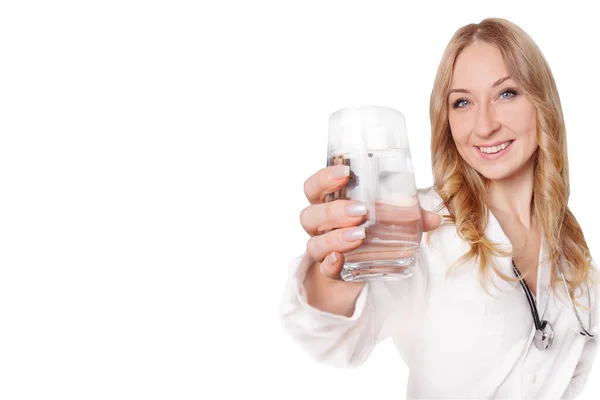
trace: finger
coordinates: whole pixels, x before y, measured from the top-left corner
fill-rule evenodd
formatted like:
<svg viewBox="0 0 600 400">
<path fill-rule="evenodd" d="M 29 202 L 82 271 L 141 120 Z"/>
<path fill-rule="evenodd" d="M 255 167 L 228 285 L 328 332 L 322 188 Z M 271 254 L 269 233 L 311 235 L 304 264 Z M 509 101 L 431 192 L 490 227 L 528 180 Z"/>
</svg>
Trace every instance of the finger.
<svg viewBox="0 0 600 400">
<path fill-rule="evenodd" d="M 309 235 L 314 236 L 336 228 L 342 228 L 360 225 L 364 220 L 367 213 L 367 205 L 358 201 L 338 200 L 331 202 L 311 205 L 304 209 L 300 215 L 300 221 L 302 226 Z"/>
<path fill-rule="evenodd" d="M 342 280 L 341 275 L 341 271 L 343 267 L 344 263 L 344 258 L 343 254 L 336 252 L 332 252 L 326 257 L 320 265 L 320 274 L 330 279 L 337 280 Z"/>
<path fill-rule="evenodd" d="M 304 184 L 304 191 L 307 198 L 311 204 L 323 203 L 327 194 L 332 193 L 344 187 L 348 183 L 350 171 L 348 166 L 344 165 L 334 165 L 322 169 L 307 179 Z"/>
<path fill-rule="evenodd" d="M 355 227 L 351 228 L 343 228 L 331 231 L 318 236 L 314 236 L 307 242 L 307 252 L 312 259 L 317 262 L 322 262 L 326 256 L 332 252 L 346 253 L 355 249 L 361 245 L 365 237 L 365 231 L 364 227 Z"/>
<path fill-rule="evenodd" d="M 430 231 L 438 228 L 442 221 L 442 216 L 434 212 L 428 211 L 421 209 L 421 212 L 423 224 L 423 231 Z"/>
</svg>

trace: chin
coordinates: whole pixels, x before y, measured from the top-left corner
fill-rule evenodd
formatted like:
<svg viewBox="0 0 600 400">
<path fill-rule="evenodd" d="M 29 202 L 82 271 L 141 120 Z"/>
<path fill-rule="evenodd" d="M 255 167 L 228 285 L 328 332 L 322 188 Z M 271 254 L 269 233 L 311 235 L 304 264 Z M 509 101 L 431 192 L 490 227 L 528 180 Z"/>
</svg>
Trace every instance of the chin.
<svg viewBox="0 0 600 400">
<path fill-rule="evenodd" d="M 477 170 L 482 176 L 491 181 L 496 181 L 505 179 L 511 177 L 514 173 L 514 171 L 508 171 L 506 170 L 500 171 L 478 170 Z"/>
<path fill-rule="evenodd" d="M 514 160 L 507 162 L 499 163 L 495 165 L 482 166 L 470 164 L 482 176 L 491 181 L 498 181 L 514 177 L 527 171 L 531 166 L 531 171 L 533 171 L 533 165 L 535 158 L 535 153 L 533 153 L 528 160 Z"/>
<path fill-rule="evenodd" d="M 502 165 L 505 163 L 499 163 L 495 165 L 480 165 L 479 160 L 469 159 L 463 159 L 469 166 L 479 173 L 480 175 L 488 180 L 501 180 L 507 178 L 511 176 L 516 172 L 516 168 L 511 168 L 506 165 Z"/>
<path fill-rule="evenodd" d="M 471 165 L 478 173 L 487 179 L 491 181 L 497 181 L 505 179 L 510 178 L 519 173 L 524 165 L 520 166 L 510 163 L 510 165 L 506 165 L 504 163 L 496 165 L 483 167 Z"/>
</svg>

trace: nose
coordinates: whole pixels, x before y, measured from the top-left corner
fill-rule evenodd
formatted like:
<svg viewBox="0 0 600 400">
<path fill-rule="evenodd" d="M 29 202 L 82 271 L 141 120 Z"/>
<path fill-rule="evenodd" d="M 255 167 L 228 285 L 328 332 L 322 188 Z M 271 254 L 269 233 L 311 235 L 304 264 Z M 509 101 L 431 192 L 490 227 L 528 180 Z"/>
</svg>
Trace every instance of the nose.
<svg viewBox="0 0 600 400">
<path fill-rule="evenodd" d="M 500 128 L 500 124 L 496 118 L 494 109 L 492 105 L 488 103 L 482 103 L 477 109 L 475 118 L 475 123 L 473 128 L 473 132 L 478 136 L 485 137 L 489 136 L 495 132 Z"/>
</svg>

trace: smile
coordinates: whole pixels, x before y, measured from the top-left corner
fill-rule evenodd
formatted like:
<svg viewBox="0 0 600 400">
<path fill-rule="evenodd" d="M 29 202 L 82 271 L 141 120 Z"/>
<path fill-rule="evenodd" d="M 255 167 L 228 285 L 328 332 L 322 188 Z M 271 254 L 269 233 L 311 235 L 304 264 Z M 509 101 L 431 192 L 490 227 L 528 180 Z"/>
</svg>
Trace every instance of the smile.
<svg viewBox="0 0 600 400">
<path fill-rule="evenodd" d="M 479 150 L 484 153 L 488 154 L 492 154 L 497 153 L 507 148 L 513 141 L 512 139 L 501 144 L 496 146 L 486 147 L 478 147 Z"/>
<path fill-rule="evenodd" d="M 475 146 L 479 155 L 485 159 L 491 160 L 496 159 L 500 157 L 507 152 L 514 140 L 508 140 L 508 141 L 492 146 L 484 147 L 486 146 Z"/>
</svg>

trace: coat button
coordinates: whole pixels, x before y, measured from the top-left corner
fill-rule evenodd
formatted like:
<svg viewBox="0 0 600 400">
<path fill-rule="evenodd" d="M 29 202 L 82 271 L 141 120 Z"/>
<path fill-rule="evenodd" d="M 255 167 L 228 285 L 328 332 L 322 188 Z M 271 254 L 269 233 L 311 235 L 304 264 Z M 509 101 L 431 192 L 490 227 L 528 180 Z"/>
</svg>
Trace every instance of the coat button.
<svg viewBox="0 0 600 400">
<path fill-rule="evenodd" d="M 527 375 L 527 380 L 530 384 L 534 384 L 536 381 L 536 375 L 532 373 Z"/>
</svg>

